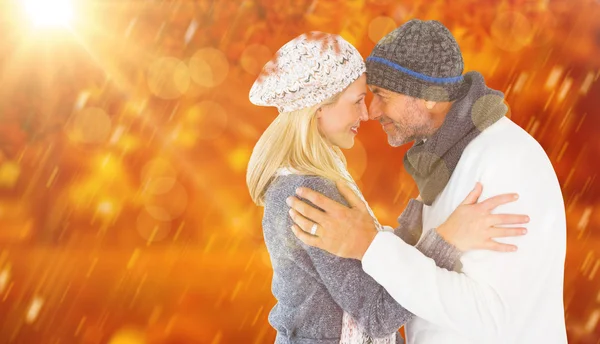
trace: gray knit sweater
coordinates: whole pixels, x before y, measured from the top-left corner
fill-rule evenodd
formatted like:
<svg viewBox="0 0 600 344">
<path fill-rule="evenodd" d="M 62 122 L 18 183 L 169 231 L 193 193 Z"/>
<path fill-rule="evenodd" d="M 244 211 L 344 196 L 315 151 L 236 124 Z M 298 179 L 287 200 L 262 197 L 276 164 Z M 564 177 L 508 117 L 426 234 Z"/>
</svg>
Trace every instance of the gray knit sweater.
<svg viewBox="0 0 600 344">
<path fill-rule="evenodd" d="M 347 205 L 332 181 L 314 176 L 286 175 L 277 177 L 269 187 L 265 195 L 265 205 L 263 223 L 263 232 L 273 269 L 272 291 L 277 301 L 269 316 L 269 322 L 277 331 L 276 344 L 292 343 L 305 344 L 313 344 L 318 343 L 329 344 L 339 343 L 341 334 L 343 310 L 355 319 L 367 334 L 376 338 L 383 337 L 395 332 L 414 316 L 396 302 L 386 291 L 364 272 L 360 260 L 340 258 L 319 249 L 307 246 L 297 239 L 291 231 L 292 220 L 288 214 L 287 197 L 295 195 L 295 189 L 301 186 L 311 188 L 340 203 Z M 434 259 L 437 265 L 451 271 L 460 253 L 432 230 L 416 244 L 418 249 L 425 255 Z M 422 206 L 420 202 L 412 200 L 399 219 L 400 225 L 395 229 L 395 233 L 408 242 L 416 235 L 409 230 L 418 227 L 406 219 L 421 219 Z M 402 338 L 398 335 L 397 343 L 402 343 Z"/>
</svg>

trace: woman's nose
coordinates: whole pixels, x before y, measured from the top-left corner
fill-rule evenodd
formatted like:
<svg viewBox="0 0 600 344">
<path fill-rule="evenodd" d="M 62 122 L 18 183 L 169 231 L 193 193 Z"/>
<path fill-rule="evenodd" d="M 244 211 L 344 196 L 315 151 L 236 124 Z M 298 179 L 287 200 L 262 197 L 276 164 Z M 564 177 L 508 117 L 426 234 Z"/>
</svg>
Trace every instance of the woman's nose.
<svg viewBox="0 0 600 344">
<path fill-rule="evenodd" d="M 362 104 L 364 105 L 361 107 L 360 119 L 361 121 L 365 121 L 369 120 L 369 115 L 368 110 L 366 106 L 366 104 Z"/>
</svg>

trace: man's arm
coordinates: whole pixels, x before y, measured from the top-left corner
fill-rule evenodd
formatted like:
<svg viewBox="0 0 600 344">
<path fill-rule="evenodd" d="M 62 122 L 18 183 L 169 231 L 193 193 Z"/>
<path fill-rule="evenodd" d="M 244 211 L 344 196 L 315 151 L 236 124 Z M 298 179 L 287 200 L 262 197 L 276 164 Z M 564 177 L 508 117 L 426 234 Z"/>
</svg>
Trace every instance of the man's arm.
<svg viewBox="0 0 600 344">
<path fill-rule="evenodd" d="M 547 259 L 561 250 L 551 238 L 566 234 L 560 231 L 561 212 L 565 211 L 560 206 L 560 192 L 552 173 L 539 174 L 528 163 L 518 166 L 495 166 L 494 170 L 484 174 L 482 181 L 485 186 L 481 199 L 507 192 L 517 192 L 520 196 L 519 201 L 497 207 L 493 213 L 526 213 L 532 218 L 528 226 L 528 235 L 501 239 L 503 243 L 516 244 L 520 249 L 512 254 L 487 251 L 477 251 L 464 255 L 469 264 L 464 266 L 464 274 L 441 269 L 415 249 L 390 233 L 378 233 L 362 259 L 364 270 L 383 286 L 399 302 L 416 315 L 428 321 L 481 341 L 502 334 L 506 327 L 511 308 L 538 298 L 548 281 L 545 279 L 553 265 L 547 263 Z M 474 259 L 468 260 L 469 254 Z"/>
<path fill-rule="evenodd" d="M 480 284 L 468 276 L 436 267 L 433 261 L 425 257 L 413 247 L 405 243 L 399 238 L 389 233 L 379 233 L 365 254 L 362 261 L 363 269 L 388 291 L 396 301 L 402 304 L 420 318 L 463 334 L 468 337 L 482 338 L 499 333 L 503 328 L 506 318 L 506 306 L 495 288 L 487 284 Z"/>
</svg>

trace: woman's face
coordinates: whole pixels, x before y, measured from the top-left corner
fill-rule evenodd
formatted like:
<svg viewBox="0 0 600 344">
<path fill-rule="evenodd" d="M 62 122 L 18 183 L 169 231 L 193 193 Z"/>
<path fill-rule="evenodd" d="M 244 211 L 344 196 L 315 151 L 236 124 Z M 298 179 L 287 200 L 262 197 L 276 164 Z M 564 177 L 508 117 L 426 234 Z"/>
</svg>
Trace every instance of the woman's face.
<svg viewBox="0 0 600 344">
<path fill-rule="evenodd" d="M 358 133 L 360 122 L 368 120 L 368 114 L 365 102 L 366 90 L 366 74 L 362 74 L 359 78 L 350 85 L 341 95 L 337 102 L 333 104 L 325 106 L 318 110 L 317 115 L 318 123 L 320 131 L 331 144 L 344 149 L 350 149 L 354 144 L 354 137 Z"/>
</svg>

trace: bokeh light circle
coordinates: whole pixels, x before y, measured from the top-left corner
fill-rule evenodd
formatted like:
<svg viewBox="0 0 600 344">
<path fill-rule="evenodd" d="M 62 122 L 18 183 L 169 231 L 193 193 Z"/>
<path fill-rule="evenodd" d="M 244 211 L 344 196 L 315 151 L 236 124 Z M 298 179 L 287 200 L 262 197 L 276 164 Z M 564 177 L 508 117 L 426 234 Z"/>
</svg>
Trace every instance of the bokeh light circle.
<svg viewBox="0 0 600 344">
<path fill-rule="evenodd" d="M 171 230 L 172 226 L 170 221 L 162 221 L 157 219 L 148 213 L 146 209 L 142 209 L 139 214 L 136 221 L 136 227 L 139 234 L 143 239 L 149 242 L 155 242 L 160 241 L 167 237 Z"/>
<path fill-rule="evenodd" d="M 110 135 L 112 123 L 111 119 L 102 108 L 89 107 L 75 114 L 68 135 L 74 142 L 92 144 L 105 142 Z"/>
<path fill-rule="evenodd" d="M 263 45 L 257 44 L 252 44 L 247 47 L 243 52 L 240 59 L 240 63 L 243 69 L 250 74 L 254 75 L 258 75 L 261 71 L 263 67 L 272 57 L 272 53 L 269 48 Z"/>
<path fill-rule="evenodd" d="M 422 89 L 421 96 L 424 99 L 437 99 L 438 102 L 445 102 L 449 101 L 450 97 L 448 91 L 447 91 L 443 88 L 439 86 L 430 86 Z"/>
<path fill-rule="evenodd" d="M 244 172 L 247 168 L 252 151 L 251 147 L 244 146 L 240 146 L 231 151 L 231 152 L 228 156 L 229 165 L 233 171 L 240 172 Z"/>
<path fill-rule="evenodd" d="M 530 44 L 534 33 L 533 28 L 529 20 L 521 13 L 513 11 L 503 12 L 498 14 L 491 25 L 491 38 L 495 45 L 504 50 L 512 52 L 518 51 Z"/>
<path fill-rule="evenodd" d="M 507 110 L 503 97 L 495 94 L 489 94 L 481 97 L 477 99 L 473 105 L 471 112 L 472 121 L 478 130 L 482 131 L 492 124 L 489 118 L 489 114 L 493 112 L 499 112 Z"/>
<path fill-rule="evenodd" d="M 21 173 L 21 166 L 17 162 L 11 161 L 7 161 L 3 163 L 0 161 L 0 188 L 6 187 L 11 188 L 15 186 Z"/>
<path fill-rule="evenodd" d="M 144 192 L 156 195 L 157 194 L 163 194 L 169 191 L 175 183 L 177 174 L 172 165 L 165 159 L 158 158 L 150 161 L 142 168 L 141 177 L 142 183 L 144 186 Z"/>
<path fill-rule="evenodd" d="M 451 175 L 450 171 L 445 161 L 438 155 L 434 153 L 422 151 L 414 155 L 409 158 L 413 165 L 415 161 L 431 161 L 430 166 L 437 166 L 433 171 L 432 177 L 427 179 L 427 182 L 429 190 L 436 190 L 434 189 L 442 190 L 449 180 Z"/>
<path fill-rule="evenodd" d="M 557 31 L 557 22 L 556 15 L 549 11 L 545 11 L 538 13 L 536 17 L 530 21 L 533 28 L 532 29 L 530 44 L 531 47 L 540 47 L 551 43 Z"/>
<path fill-rule="evenodd" d="M 189 68 L 192 80 L 199 85 L 205 87 L 215 87 L 223 83 L 227 76 L 229 69 L 229 63 L 224 53 L 217 49 L 208 47 L 198 50 L 192 57 L 189 62 Z"/>
<path fill-rule="evenodd" d="M 147 73 L 147 80 L 150 91 L 157 97 L 165 99 L 174 99 L 179 97 L 188 90 L 190 83 L 190 72 L 185 63 L 173 57 L 165 57 L 155 60 L 149 67 Z"/>
<path fill-rule="evenodd" d="M 227 125 L 227 112 L 219 103 L 207 100 L 198 103 L 191 107 L 186 113 L 184 119 L 186 125 L 191 126 L 197 129 L 198 139 L 207 140 L 217 139 L 224 131 Z"/>
<path fill-rule="evenodd" d="M 188 194 L 184 187 L 179 182 L 175 181 L 169 189 L 165 192 L 156 193 L 150 191 L 157 191 L 158 187 L 148 191 L 143 194 L 143 200 L 144 206 L 149 215 L 160 221 L 170 221 L 182 216 L 188 205 Z M 158 191 L 164 191 L 159 189 Z"/>
<path fill-rule="evenodd" d="M 372 42 L 377 43 L 387 34 L 397 28 L 397 24 L 392 18 L 385 16 L 375 17 L 369 24 L 368 29 L 368 37 Z"/>
</svg>

